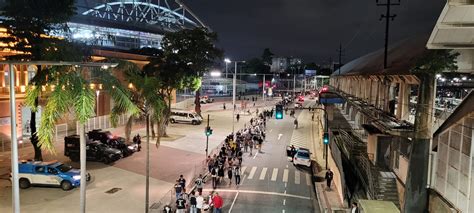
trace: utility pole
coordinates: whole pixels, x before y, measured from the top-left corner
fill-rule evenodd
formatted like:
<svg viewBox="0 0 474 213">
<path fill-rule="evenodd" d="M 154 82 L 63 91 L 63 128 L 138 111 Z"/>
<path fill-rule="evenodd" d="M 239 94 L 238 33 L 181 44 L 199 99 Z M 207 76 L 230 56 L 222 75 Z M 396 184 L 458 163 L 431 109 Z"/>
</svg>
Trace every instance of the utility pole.
<svg viewBox="0 0 474 213">
<path fill-rule="evenodd" d="M 206 154 L 205 156 L 207 160 L 208 152 L 208 146 L 209 136 L 210 135 L 206 134 L 206 147 L 205 152 L 206 150 Z M 209 121 L 210 123 L 210 116 L 208 113 L 207 120 L 207 126 L 206 130 L 210 128 Z"/>
<path fill-rule="evenodd" d="M 342 45 L 341 42 L 338 50 L 338 60 L 339 58 L 338 63 L 338 69 L 339 73 L 337 74 L 339 75 L 341 74 L 342 60 L 342 51 L 343 53 L 342 46 Z"/>
<path fill-rule="evenodd" d="M 390 18 L 393 22 L 394 18 L 398 15 L 394 14 L 392 15 L 390 12 L 390 7 L 392 6 L 396 6 L 400 5 L 400 0 L 396 0 L 398 1 L 394 3 L 390 0 L 386 0 L 386 3 L 379 3 L 379 0 L 376 0 L 377 7 L 378 6 L 385 6 L 386 8 L 386 13 L 381 15 L 380 20 L 385 19 L 386 21 L 385 36 L 385 40 L 384 59 L 384 69 L 388 68 L 388 48 L 389 32 L 389 28 Z"/>
</svg>

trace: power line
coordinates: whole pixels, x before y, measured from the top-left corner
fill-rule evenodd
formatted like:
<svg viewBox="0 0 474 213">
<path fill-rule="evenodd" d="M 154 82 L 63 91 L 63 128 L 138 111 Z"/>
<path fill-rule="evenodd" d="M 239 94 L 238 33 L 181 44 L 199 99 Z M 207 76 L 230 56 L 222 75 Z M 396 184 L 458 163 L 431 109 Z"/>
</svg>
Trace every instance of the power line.
<svg viewBox="0 0 474 213">
<path fill-rule="evenodd" d="M 390 7 L 392 6 L 396 6 L 400 5 L 400 0 L 397 1 L 399 2 L 392 3 L 391 0 L 386 0 L 386 3 L 379 3 L 379 0 L 376 0 L 377 7 L 378 6 L 385 6 L 386 8 L 386 13 L 381 15 L 380 20 L 384 19 L 386 20 L 385 37 L 385 41 L 384 60 L 384 68 L 385 70 L 388 66 L 387 67 L 388 53 L 388 48 L 389 30 L 389 26 L 390 20 L 391 18 L 392 22 L 397 15 L 395 14 L 392 15 L 390 12 Z"/>
</svg>

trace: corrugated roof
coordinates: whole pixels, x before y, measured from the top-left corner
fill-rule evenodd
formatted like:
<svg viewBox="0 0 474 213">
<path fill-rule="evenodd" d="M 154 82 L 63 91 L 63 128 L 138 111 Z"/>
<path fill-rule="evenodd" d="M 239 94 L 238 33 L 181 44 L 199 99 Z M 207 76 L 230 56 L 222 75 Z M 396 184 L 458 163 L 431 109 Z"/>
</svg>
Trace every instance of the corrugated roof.
<svg viewBox="0 0 474 213">
<path fill-rule="evenodd" d="M 388 69 L 383 69 L 384 57 L 384 48 L 368 54 L 356 59 L 344 65 L 341 69 L 341 75 L 410 75 L 410 70 L 415 64 L 417 59 L 425 54 L 427 50 L 425 46 L 428 40 L 429 35 L 425 35 L 403 40 L 390 46 L 388 52 Z M 331 76 L 338 76 L 339 72 L 336 70 Z"/>
</svg>

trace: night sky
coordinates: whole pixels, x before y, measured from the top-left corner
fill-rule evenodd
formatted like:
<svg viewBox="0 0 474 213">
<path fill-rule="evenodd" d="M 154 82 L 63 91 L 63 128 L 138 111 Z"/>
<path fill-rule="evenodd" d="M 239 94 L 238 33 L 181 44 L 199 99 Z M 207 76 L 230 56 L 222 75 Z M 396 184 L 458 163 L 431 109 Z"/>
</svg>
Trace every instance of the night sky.
<svg viewBox="0 0 474 213">
<path fill-rule="evenodd" d="M 259 57 L 265 47 L 269 47 L 275 55 L 300 57 L 306 62 L 315 62 L 320 63 L 328 61 L 329 57 L 336 59 L 339 43 L 342 43 L 344 51 L 343 63 L 351 60 L 383 47 L 384 41 L 385 22 L 379 20 L 381 14 L 385 12 L 385 7 L 377 7 L 374 0 L 191 0 L 183 1 L 214 31 L 219 35 L 219 47 L 224 49 L 227 57 L 239 60 L 244 60 L 254 57 Z M 398 15 L 391 24 L 390 42 L 393 42 L 419 34 L 430 34 L 447 0 L 402 0 L 401 5 L 393 7 L 392 11 Z"/>
</svg>

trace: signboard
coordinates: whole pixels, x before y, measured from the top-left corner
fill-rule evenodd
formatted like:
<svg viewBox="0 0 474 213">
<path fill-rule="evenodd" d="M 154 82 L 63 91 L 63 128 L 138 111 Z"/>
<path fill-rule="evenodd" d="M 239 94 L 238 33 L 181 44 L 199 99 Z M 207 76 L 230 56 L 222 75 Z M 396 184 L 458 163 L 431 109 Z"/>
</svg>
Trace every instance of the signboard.
<svg viewBox="0 0 474 213">
<path fill-rule="evenodd" d="M 308 76 L 315 76 L 317 72 L 316 70 L 305 70 L 305 75 Z"/>
<path fill-rule="evenodd" d="M 23 137 L 27 137 L 31 136 L 30 124 L 31 116 L 31 108 L 29 107 L 24 106 L 22 107 L 21 108 L 21 117 L 22 133 Z M 38 106 L 38 110 L 36 113 L 36 126 L 37 130 L 39 128 L 42 110 L 41 106 Z"/>
</svg>

